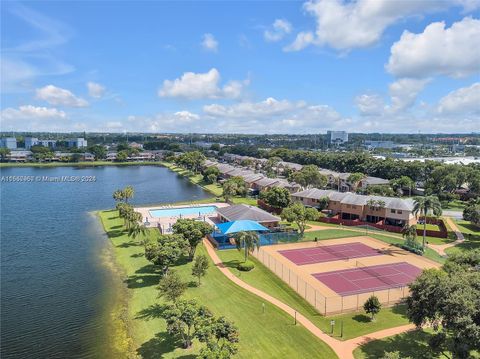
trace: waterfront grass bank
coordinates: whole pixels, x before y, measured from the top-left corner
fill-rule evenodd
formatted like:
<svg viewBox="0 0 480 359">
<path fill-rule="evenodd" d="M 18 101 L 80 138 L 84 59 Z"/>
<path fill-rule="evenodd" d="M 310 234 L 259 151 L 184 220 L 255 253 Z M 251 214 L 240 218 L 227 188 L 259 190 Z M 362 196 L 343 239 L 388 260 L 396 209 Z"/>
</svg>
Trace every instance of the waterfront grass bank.
<svg viewBox="0 0 480 359">
<path fill-rule="evenodd" d="M 79 162 L 28 162 L 24 163 L 4 162 L 0 162 L 0 168 L 25 167 L 41 167 L 39 168 L 48 167 L 86 167 L 109 166 L 162 166 L 162 163 L 154 161 L 132 162 L 123 162 L 101 161 L 83 161 Z"/>
<path fill-rule="evenodd" d="M 300 325 L 294 325 L 291 317 L 273 305 L 266 303 L 256 296 L 235 285 L 218 270 L 210 259 L 210 268 L 200 287 L 190 286 L 185 294 L 186 299 L 195 299 L 205 305 L 217 316 L 225 316 L 239 327 L 240 338 L 238 358 L 274 358 L 283 357 L 300 358 L 304 357 L 335 358 L 333 351 L 325 344 Z M 201 344 L 196 341 L 191 349 L 180 349 L 175 341 L 167 334 L 165 323 L 159 316 L 164 301 L 158 298 L 157 284 L 160 278 L 157 268 L 145 259 L 141 241 L 146 238 L 141 235 L 134 240 L 128 237 L 123 228 L 123 224 L 116 210 L 98 212 L 104 228 L 112 243 L 116 264 L 121 270 L 128 293 L 127 300 L 126 319 L 135 353 L 142 358 L 170 358 L 189 357 L 197 354 Z M 195 281 L 191 274 L 191 262 L 182 261 L 175 268 L 186 282 Z M 158 232 L 154 229 L 148 229 L 146 237 L 154 238 Z M 206 250 L 200 244 L 197 254 L 205 254 Z"/>
</svg>

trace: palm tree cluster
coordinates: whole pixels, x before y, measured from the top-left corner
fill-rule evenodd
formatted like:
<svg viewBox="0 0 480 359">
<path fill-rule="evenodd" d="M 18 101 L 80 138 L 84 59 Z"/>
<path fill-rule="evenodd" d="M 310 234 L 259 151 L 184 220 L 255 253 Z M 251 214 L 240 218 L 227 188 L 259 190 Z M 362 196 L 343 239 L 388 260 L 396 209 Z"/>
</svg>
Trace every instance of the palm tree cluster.
<svg viewBox="0 0 480 359">
<path fill-rule="evenodd" d="M 414 205 L 412 213 L 416 216 L 421 215 L 423 218 L 423 236 L 422 247 L 425 248 L 426 236 L 427 215 L 431 212 L 435 216 L 439 217 L 442 213 L 442 209 L 441 204 L 437 196 L 429 195 L 431 196 L 416 197 L 414 201 Z"/>
<path fill-rule="evenodd" d="M 117 202 L 121 202 L 128 203 L 128 200 L 134 197 L 134 190 L 132 186 L 128 186 L 123 189 L 117 189 L 113 194 L 113 199 Z"/>
<path fill-rule="evenodd" d="M 134 209 L 128 202 L 129 199 L 133 198 L 134 194 L 134 190 L 132 186 L 128 186 L 123 189 L 116 190 L 113 194 L 113 198 L 117 203 L 116 208 L 119 212 L 119 216 L 124 220 L 124 224 L 128 232 L 128 236 L 135 238 L 140 234 L 146 234 L 146 227 L 141 223 L 142 217 L 141 213 L 134 211 Z"/>
</svg>

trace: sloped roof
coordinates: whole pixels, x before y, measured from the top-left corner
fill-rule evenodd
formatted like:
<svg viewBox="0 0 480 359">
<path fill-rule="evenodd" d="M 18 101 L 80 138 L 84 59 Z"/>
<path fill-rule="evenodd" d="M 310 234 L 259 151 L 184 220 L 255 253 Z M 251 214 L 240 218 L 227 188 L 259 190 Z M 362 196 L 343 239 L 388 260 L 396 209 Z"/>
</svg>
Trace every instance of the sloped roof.
<svg viewBox="0 0 480 359">
<path fill-rule="evenodd" d="M 259 222 L 268 222 L 279 221 L 279 218 L 257 207 L 251 206 L 244 204 L 238 204 L 218 209 L 217 212 L 230 221 L 249 220 Z"/>
<path fill-rule="evenodd" d="M 389 184 L 389 181 L 385 179 L 377 177 L 373 177 L 369 176 L 362 180 L 362 182 L 368 185 L 385 185 Z"/>
<path fill-rule="evenodd" d="M 276 178 L 270 178 L 264 177 L 253 182 L 255 183 L 255 184 L 262 187 L 270 186 L 274 184 L 275 183 L 280 181 L 280 179 Z"/>
<path fill-rule="evenodd" d="M 327 190 L 323 190 L 315 188 L 311 188 L 299 192 L 293 193 L 292 196 L 296 197 L 300 197 L 314 199 L 319 199 L 326 196 L 328 196 L 334 191 Z"/>
</svg>

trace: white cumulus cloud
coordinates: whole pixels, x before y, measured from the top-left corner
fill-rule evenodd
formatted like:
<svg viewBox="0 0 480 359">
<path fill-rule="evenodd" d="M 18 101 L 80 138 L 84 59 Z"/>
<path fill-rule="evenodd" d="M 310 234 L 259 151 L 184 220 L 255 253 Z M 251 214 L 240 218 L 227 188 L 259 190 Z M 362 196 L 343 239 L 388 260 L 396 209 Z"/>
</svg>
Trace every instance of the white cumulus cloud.
<svg viewBox="0 0 480 359">
<path fill-rule="evenodd" d="M 265 40 L 272 42 L 276 42 L 279 41 L 292 31 L 292 26 L 287 20 L 283 19 L 276 19 L 270 28 L 264 31 L 264 36 Z"/>
<path fill-rule="evenodd" d="M 480 83 L 478 82 L 468 87 L 460 88 L 456 90 L 451 92 L 447 95 L 440 99 L 437 109 L 438 113 L 443 114 L 462 114 L 475 113 L 480 114 Z M 480 123 L 478 123 L 479 129 L 480 127 Z"/>
<path fill-rule="evenodd" d="M 181 77 L 174 80 L 165 80 L 162 87 L 157 94 L 161 97 L 177 97 L 189 99 L 201 99 L 230 98 L 237 98 L 241 96 L 245 87 L 248 85 L 249 81 L 231 81 L 227 83 L 222 87 L 220 85 L 220 74 L 218 70 L 213 68 L 205 73 L 185 72 Z"/>
<path fill-rule="evenodd" d="M 204 49 L 208 51 L 217 52 L 218 50 L 218 42 L 215 38 L 213 34 L 207 33 L 203 35 L 203 38 L 201 44 Z"/>
<path fill-rule="evenodd" d="M 89 96 L 95 98 L 99 98 L 103 97 L 106 91 L 106 88 L 102 85 L 98 83 L 92 82 L 88 82 L 87 85 Z"/>
<path fill-rule="evenodd" d="M 380 95 L 376 94 L 361 94 L 355 98 L 355 103 L 361 115 L 366 116 L 372 116 L 381 114 L 384 110 L 384 101 Z"/>
<path fill-rule="evenodd" d="M 66 113 L 55 108 L 39 107 L 34 106 L 30 105 L 22 105 L 18 109 L 12 108 L 7 108 L 1 111 L 1 115 L 2 119 L 6 120 L 29 119 L 66 119 Z"/>
<path fill-rule="evenodd" d="M 72 107 L 84 107 L 88 106 L 88 102 L 82 98 L 75 96 L 71 91 L 57 87 L 53 85 L 48 85 L 44 87 L 36 90 L 36 98 L 47 102 L 53 105 L 67 106 Z"/>
<path fill-rule="evenodd" d="M 467 17 L 453 24 L 450 28 L 446 28 L 444 22 L 437 22 L 429 24 L 422 33 L 415 34 L 405 30 L 399 41 L 393 44 L 390 57 L 386 68 L 389 72 L 398 77 L 413 77 L 422 78 L 435 75 L 444 75 L 456 78 L 467 76 L 479 71 L 480 67 L 480 20 Z"/>
<path fill-rule="evenodd" d="M 389 0 L 358 0 L 354 1 L 334 0 L 314 0 L 304 3 L 304 9 L 317 20 L 315 35 L 310 30 L 299 33 L 294 43 L 285 49 L 291 51 L 298 51 L 311 44 L 330 47 L 344 52 L 354 48 L 362 48 L 374 45 L 380 40 L 386 28 L 407 17 L 435 11 L 445 10 L 453 6 L 463 6 L 465 11 L 473 11 L 476 7 L 472 4 L 473 0 L 444 1 L 438 0 L 393 1 Z"/>
<path fill-rule="evenodd" d="M 392 83 L 389 87 L 389 91 L 391 98 L 391 105 L 389 108 L 390 111 L 396 112 L 405 110 L 411 107 L 415 102 L 417 96 L 424 88 L 429 81 L 428 79 L 420 79 L 402 78 Z"/>
</svg>

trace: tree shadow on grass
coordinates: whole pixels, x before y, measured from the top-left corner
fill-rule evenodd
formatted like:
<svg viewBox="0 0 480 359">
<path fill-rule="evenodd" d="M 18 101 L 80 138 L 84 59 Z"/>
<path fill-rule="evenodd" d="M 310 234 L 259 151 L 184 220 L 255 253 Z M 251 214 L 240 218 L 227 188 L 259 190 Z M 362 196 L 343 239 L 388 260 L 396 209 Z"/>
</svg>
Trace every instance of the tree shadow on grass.
<svg viewBox="0 0 480 359">
<path fill-rule="evenodd" d="M 134 254 L 133 254 L 129 257 L 135 258 L 139 258 L 144 256 L 144 253 L 136 253 Z"/>
<path fill-rule="evenodd" d="M 108 237 L 110 238 L 114 238 L 122 236 L 124 234 L 123 230 L 111 230 L 107 232 Z"/>
<path fill-rule="evenodd" d="M 177 348 L 181 346 L 179 340 L 173 337 L 166 332 L 160 332 L 155 335 L 155 337 L 142 344 L 137 350 L 139 356 L 144 359 L 156 359 L 165 357 L 161 354 L 166 354 L 172 352 Z"/>
<path fill-rule="evenodd" d="M 141 244 L 137 242 L 133 241 L 128 241 L 130 242 L 124 242 L 121 244 L 117 245 L 117 247 L 123 248 L 127 248 L 135 246 L 141 246 Z"/>
<path fill-rule="evenodd" d="M 421 330 L 414 330 L 383 339 L 371 341 L 365 344 L 360 347 L 366 359 L 377 359 L 383 357 L 385 352 L 399 351 L 401 357 L 408 357 L 422 359 L 433 358 L 432 354 L 428 346 L 428 340 L 432 335 Z"/>
<path fill-rule="evenodd" d="M 166 304 L 154 304 L 138 312 L 135 318 L 135 319 L 144 320 L 148 320 L 146 321 L 153 319 L 162 318 L 162 315 L 164 312 L 168 307 Z"/>
<path fill-rule="evenodd" d="M 156 274 L 160 275 L 160 273 L 158 271 L 158 267 L 153 264 L 148 264 L 136 270 L 135 273 L 148 274 Z"/>
<path fill-rule="evenodd" d="M 236 269 L 240 263 L 243 263 L 243 261 L 237 260 L 232 260 L 228 261 L 223 261 L 223 264 L 228 268 L 232 268 Z"/>
<path fill-rule="evenodd" d="M 127 287 L 133 289 L 146 287 L 154 285 L 158 285 L 160 279 L 160 275 L 131 275 L 124 281 L 127 285 Z"/>
<path fill-rule="evenodd" d="M 118 229 L 124 227 L 121 225 L 115 225 L 117 226 L 112 226 L 111 229 Z"/>
<path fill-rule="evenodd" d="M 362 323 L 366 323 L 371 322 L 371 318 L 369 316 L 362 314 L 358 314 L 354 316 L 351 318 L 355 321 Z"/>
<path fill-rule="evenodd" d="M 406 315 L 407 309 L 407 305 L 403 303 L 399 303 L 399 304 L 393 306 L 392 309 L 392 313 L 399 315 L 400 315 L 404 318 L 407 318 L 407 313 Z"/>
</svg>

